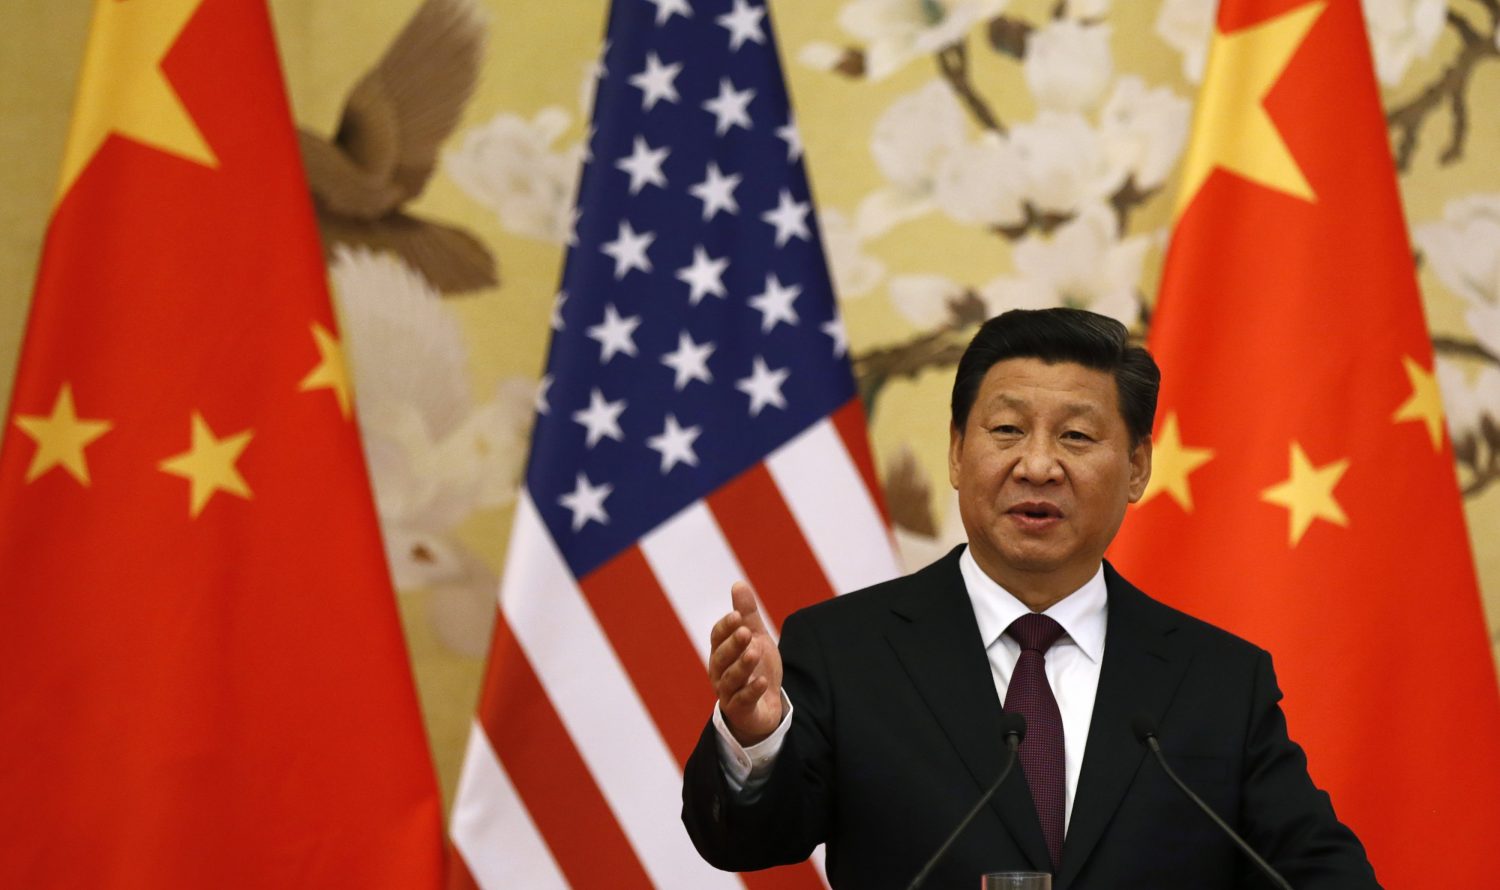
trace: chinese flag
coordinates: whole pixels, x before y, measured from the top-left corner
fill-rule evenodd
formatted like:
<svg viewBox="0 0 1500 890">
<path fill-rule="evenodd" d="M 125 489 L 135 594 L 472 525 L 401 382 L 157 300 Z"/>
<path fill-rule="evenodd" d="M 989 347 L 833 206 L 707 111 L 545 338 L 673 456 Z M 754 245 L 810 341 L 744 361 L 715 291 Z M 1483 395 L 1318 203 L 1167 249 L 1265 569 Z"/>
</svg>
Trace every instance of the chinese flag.
<svg viewBox="0 0 1500 890">
<path fill-rule="evenodd" d="M 263 0 L 97 0 L 74 119 L 0 457 L 0 886 L 20 888 L 418 888 L 439 886 L 442 864 L 440 804 L 376 524 L 315 229 Z"/>
<path fill-rule="evenodd" d="M 1226 0 L 1221 5 L 1182 182 L 1175 227 L 1150 340 L 1164 377 L 1156 425 L 1152 484 L 1110 554 L 1126 575 L 1174 604 L 1269 648 L 1275 658 L 1292 733 L 1308 752 L 1312 775 L 1367 846 L 1378 876 L 1387 887 L 1494 886 L 1500 777 L 1500 704 L 1413 265 L 1358 0 Z"/>
</svg>

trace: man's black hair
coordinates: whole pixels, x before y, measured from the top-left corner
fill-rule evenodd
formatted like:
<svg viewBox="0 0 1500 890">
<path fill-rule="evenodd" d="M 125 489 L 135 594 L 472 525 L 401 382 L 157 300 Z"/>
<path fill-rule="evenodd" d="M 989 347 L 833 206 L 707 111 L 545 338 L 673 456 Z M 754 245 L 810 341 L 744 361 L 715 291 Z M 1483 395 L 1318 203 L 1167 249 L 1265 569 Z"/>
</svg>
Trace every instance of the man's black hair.
<svg viewBox="0 0 1500 890">
<path fill-rule="evenodd" d="M 1048 363 L 1071 362 L 1110 373 L 1115 380 L 1121 413 L 1129 431 L 1132 448 L 1150 436 L 1160 384 L 1160 371 L 1146 348 L 1130 343 L 1126 327 L 1112 318 L 1085 310 L 1066 308 L 1034 310 L 1010 310 L 983 323 L 959 361 L 951 397 L 952 421 L 961 434 L 985 374 L 997 363 L 1011 358 L 1036 358 Z"/>
</svg>

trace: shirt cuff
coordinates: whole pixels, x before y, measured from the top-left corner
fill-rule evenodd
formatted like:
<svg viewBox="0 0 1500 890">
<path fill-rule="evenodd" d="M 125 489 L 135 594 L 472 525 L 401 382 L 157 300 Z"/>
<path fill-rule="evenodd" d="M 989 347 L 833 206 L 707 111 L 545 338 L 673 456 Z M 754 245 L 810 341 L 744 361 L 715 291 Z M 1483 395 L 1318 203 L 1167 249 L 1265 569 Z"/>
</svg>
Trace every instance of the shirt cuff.
<svg viewBox="0 0 1500 890">
<path fill-rule="evenodd" d="M 781 699 L 783 714 L 780 724 L 766 739 L 748 747 L 741 746 L 727 727 L 717 701 L 714 706 L 712 722 L 715 729 L 720 764 L 729 785 L 739 803 L 751 803 L 769 778 L 791 723 L 793 707 L 786 692 L 781 690 Z"/>
</svg>

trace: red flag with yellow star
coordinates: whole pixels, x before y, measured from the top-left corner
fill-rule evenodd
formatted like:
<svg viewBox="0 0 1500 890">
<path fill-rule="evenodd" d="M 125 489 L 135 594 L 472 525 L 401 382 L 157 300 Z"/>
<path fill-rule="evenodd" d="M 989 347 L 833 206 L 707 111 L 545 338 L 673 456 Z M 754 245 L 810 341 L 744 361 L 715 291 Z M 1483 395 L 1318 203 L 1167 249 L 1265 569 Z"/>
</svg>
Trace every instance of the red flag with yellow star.
<svg viewBox="0 0 1500 890">
<path fill-rule="evenodd" d="M 0 459 L 0 886 L 144 888 L 416 888 L 439 886 L 442 852 L 440 804 L 360 450 L 315 228 L 263 0 L 97 0 L 60 190 L 51 220 Z"/>
<path fill-rule="evenodd" d="M 1385 887 L 1493 885 L 1496 805 L 1500 798 L 1500 704 L 1412 260 L 1358 0 L 1225 0 L 1221 7 L 1195 122 L 1150 344 L 1163 370 L 1151 487 L 1127 520 L 1110 556 L 1126 575 L 1173 604 L 1249 638 L 1273 652 L 1293 736 L 1305 746 L 1314 780 L 1331 793 L 1338 815 L 1361 836 Z"/>
</svg>

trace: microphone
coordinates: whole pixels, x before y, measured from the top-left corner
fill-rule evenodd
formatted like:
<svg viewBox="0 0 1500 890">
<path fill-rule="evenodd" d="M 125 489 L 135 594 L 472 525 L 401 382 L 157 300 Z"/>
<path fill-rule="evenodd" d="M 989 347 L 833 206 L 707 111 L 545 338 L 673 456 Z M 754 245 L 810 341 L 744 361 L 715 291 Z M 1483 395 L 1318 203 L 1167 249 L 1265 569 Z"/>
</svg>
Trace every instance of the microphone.
<svg viewBox="0 0 1500 890">
<path fill-rule="evenodd" d="M 1001 712 L 1001 729 L 1007 752 L 1005 764 L 996 779 L 909 884 L 906 890 L 916 890 L 925 880 L 964 830 L 996 793 L 1015 765 L 1018 749 L 1026 733 L 1026 722 L 1024 716 L 1015 712 Z"/>
<path fill-rule="evenodd" d="M 1222 830 L 1281 890 L 1293 890 L 1284 877 L 1251 848 L 1248 844 L 1178 777 L 1168 764 L 1163 754 L 1158 738 L 1154 720 L 1145 712 L 1138 712 L 1131 719 L 1131 729 L 1139 741 L 1150 749 L 1166 774 L 1177 787 Z"/>
</svg>

